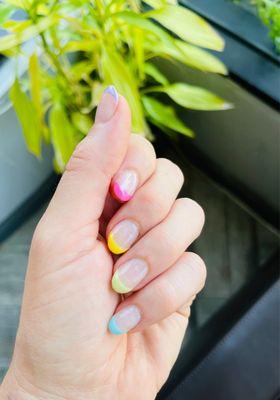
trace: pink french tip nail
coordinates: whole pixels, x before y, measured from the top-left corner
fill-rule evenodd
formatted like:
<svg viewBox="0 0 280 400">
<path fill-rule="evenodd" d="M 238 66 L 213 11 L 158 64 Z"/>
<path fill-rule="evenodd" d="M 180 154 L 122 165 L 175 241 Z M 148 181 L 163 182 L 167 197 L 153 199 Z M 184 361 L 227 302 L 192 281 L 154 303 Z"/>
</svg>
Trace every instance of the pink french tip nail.
<svg viewBox="0 0 280 400">
<path fill-rule="evenodd" d="M 112 185 L 112 189 L 114 196 L 114 197 L 123 202 L 129 201 L 133 196 L 133 195 L 126 192 L 127 191 L 122 190 L 121 186 L 117 183 L 113 183 Z"/>
<path fill-rule="evenodd" d="M 126 170 L 119 172 L 114 178 L 111 185 L 111 193 L 118 201 L 125 202 L 129 201 L 133 196 L 137 188 L 138 182 L 138 177 L 136 172 L 132 170 Z"/>
</svg>

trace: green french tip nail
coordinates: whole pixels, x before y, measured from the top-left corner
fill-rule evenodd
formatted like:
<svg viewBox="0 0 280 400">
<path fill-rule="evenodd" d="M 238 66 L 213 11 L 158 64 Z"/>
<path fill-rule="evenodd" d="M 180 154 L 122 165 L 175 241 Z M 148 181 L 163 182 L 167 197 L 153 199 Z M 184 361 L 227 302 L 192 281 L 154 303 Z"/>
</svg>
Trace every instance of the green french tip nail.
<svg viewBox="0 0 280 400">
<path fill-rule="evenodd" d="M 116 271 L 113 276 L 112 281 L 112 287 L 115 292 L 122 294 L 128 293 L 132 290 L 125 285 L 124 285 L 120 279 L 118 272 L 119 271 Z"/>
</svg>

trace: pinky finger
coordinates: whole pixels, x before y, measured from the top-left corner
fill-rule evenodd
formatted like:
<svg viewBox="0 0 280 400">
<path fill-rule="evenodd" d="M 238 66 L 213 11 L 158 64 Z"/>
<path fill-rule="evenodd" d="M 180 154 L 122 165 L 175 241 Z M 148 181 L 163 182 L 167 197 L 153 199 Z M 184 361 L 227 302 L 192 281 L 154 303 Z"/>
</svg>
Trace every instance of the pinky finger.
<svg viewBox="0 0 280 400">
<path fill-rule="evenodd" d="M 123 334 L 123 333 L 140 331 L 157 322 L 159 322 L 177 311 L 181 314 L 180 310 L 183 309 L 185 304 L 191 301 L 194 296 L 203 288 L 206 277 L 206 268 L 204 263 L 200 257 L 194 253 L 185 252 L 174 265 L 151 282 L 142 289 L 128 297 L 120 304 L 115 313 L 109 322 L 108 328 L 111 333 L 116 334 Z"/>
</svg>

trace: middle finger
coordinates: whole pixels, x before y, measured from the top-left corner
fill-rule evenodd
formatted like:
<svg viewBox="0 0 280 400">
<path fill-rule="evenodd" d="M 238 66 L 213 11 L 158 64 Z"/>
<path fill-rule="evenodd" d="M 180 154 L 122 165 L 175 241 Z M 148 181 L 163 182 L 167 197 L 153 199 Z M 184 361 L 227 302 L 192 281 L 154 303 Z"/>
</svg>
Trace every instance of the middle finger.
<svg viewBox="0 0 280 400">
<path fill-rule="evenodd" d="M 178 166 L 166 159 L 158 159 L 155 172 L 149 180 L 141 187 L 137 190 L 132 200 L 122 206 L 113 217 L 110 222 L 107 229 L 108 245 L 111 252 L 115 254 L 121 254 L 128 250 L 134 242 L 159 223 L 164 219 L 170 210 L 182 186 L 184 178 L 182 173 Z"/>
</svg>

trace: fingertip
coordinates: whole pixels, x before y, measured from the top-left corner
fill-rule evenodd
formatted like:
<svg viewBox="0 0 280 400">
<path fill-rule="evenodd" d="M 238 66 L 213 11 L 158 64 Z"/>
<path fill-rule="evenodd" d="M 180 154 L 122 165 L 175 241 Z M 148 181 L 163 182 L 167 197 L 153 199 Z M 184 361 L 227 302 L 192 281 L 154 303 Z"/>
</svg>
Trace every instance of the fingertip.
<svg viewBox="0 0 280 400">
<path fill-rule="evenodd" d="M 124 254 L 123 253 L 127 250 L 118 245 L 115 240 L 112 233 L 110 233 L 108 237 L 107 244 L 110 251 L 112 253 L 116 255 Z"/>
<path fill-rule="evenodd" d="M 113 276 L 111 284 L 112 284 L 112 288 L 116 293 L 123 294 L 129 293 L 132 290 L 125 285 L 124 285 L 119 276 L 119 275 L 118 271 L 116 271 Z"/>
<path fill-rule="evenodd" d="M 113 316 L 110 320 L 108 324 L 108 329 L 111 334 L 118 335 L 122 335 L 123 333 L 118 327 L 117 325 L 115 316 Z"/>
</svg>

